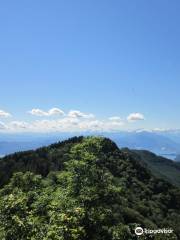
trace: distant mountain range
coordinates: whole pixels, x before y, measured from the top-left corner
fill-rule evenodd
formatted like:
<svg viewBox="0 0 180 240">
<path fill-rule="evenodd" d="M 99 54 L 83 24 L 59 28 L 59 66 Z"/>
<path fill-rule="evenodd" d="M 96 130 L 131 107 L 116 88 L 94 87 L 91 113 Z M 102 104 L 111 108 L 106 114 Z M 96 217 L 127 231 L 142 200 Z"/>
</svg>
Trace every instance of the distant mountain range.
<svg viewBox="0 0 180 240">
<path fill-rule="evenodd" d="M 170 159 L 180 160 L 178 159 L 180 158 L 176 156 L 180 154 L 180 130 L 172 131 L 146 131 L 139 130 L 135 131 L 127 132 L 129 131 L 101 133 L 97 132 L 86 132 L 82 134 L 80 133 L 62 133 L 40 134 L 0 134 L 0 156 L 2 156 L 16 152 L 28 150 L 35 149 L 39 147 L 48 145 L 54 142 L 61 141 L 65 139 L 69 138 L 75 135 L 77 136 L 82 135 L 86 136 L 91 135 L 100 135 L 111 139 L 121 148 L 127 147 L 127 148 L 139 150 L 147 150 Z"/>
<path fill-rule="evenodd" d="M 35 134 L 0 134 L 0 157 L 10 154 L 14 153 L 15 152 L 19 152 L 29 150 L 34 150 L 40 147 L 45 146 L 57 141 L 63 140 L 67 138 L 73 136 L 69 134 L 68 133 L 64 135 L 65 134 L 57 134 L 59 135 L 51 134 L 37 134 L 33 133 Z"/>
<path fill-rule="evenodd" d="M 164 156 L 171 159 L 175 159 L 179 152 L 180 154 L 180 143 L 175 141 L 173 138 L 168 136 L 168 134 L 164 134 L 155 132 L 151 132 L 143 131 L 141 132 L 130 132 L 112 133 L 106 134 L 105 136 L 109 137 L 120 147 L 127 147 L 131 149 L 133 149 L 142 150 L 142 149 L 150 151 L 162 156 Z"/>
</svg>

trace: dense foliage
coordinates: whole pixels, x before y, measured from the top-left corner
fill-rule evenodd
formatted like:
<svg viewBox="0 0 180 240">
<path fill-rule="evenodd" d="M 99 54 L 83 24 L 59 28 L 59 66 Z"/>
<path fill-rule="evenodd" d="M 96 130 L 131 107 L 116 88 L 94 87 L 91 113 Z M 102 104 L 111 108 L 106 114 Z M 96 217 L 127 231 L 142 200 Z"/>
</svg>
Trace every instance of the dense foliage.
<svg viewBox="0 0 180 240">
<path fill-rule="evenodd" d="M 130 150 L 126 148 L 121 150 L 129 153 L 132 157 L 151 170 L 155 176 L 162 178 L 166 180 L 179 187 L 180 187 L 180 162 L 173 161 L 157 155 L 151 152 L 144 150 Z"/>
<path fill-rule="evenodd" d="M 5 240 L 23 240 L 27 239 L 36 240 L 123 240 L 139 239 L 134 233 L 134 227 L 139 226 L 154 229 L 168 227 L 174 230 L 173 234 L 168 235 L 142 236 L 141 239 L 180 239 L 180 190 L 169 183 L 163 180 L 155 178 L 148 169 L 141 164 L 128 153 L 120 151 L 114 143 L 107 139 L 96 137 L 89 137 L 87 138 L 74 138 L 67 141 L 29 152 L 15 154 L 6 158 L 7 164 L 4 158 L 0 165 L 0 178 L 1 182 L 0 199 L 0 239 Z"/>
</svg>

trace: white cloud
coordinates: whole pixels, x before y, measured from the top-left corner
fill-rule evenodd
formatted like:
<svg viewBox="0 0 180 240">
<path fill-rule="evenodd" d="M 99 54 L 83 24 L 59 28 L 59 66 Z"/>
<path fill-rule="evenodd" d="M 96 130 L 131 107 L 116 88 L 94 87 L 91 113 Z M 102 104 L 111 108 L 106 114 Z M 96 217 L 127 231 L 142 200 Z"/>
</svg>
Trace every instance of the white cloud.
<svg viewBox="0 0 180 240">
<path fill-rule="evenodd" d="M 49 110 L 48 113 L 50 116 L 55 115 L 64 115 L 64 113 L 61 109 L 57 108 L 53 108 Z"/>
<path fill-rule="evenodd" d="M 85 131 L 103 131 L 104 127 L 104 125 L 103 121 L 98 120 L 95 120 L 91 121 L 84 121 L 79 123 L 79 129 Z"/>
<path fill-rule="evenodd" d="M 10 124 L 9 124 L 12 129 L 28 129 L 30 126 L 31 125 L 26 122 L 22 121 L 12 121 L 14 122 L 10 122 Z"/>
<path fill-rule="evenodd" d="M 153 131 L 151 132 L 155 131 L 153 132 L 161 132 L 172 131 L 170 130 L 172 129 L 166 128 L 155 128 L 151 130 Z M 172 130 L 173 131 L 174 131 L 174 129 Z"/>
<path fill-rule="evenodd" d="M 131 113 L 127 118 L 128 121 L 130 122 L 142 120 L 145 120 L 144 115 L 140 113 Z"/>
<path fill-rule="evenodd" d="M 121 130 L 123 123 L 121 122 L 116 122 L 107 120 L 109 119 L 100 120 L 93 118 L 95 119 L 81 118 L 77 118 L 63 117 L 65 118 L 57 119 L 50 119 L 36 120 L 31 122 L 15 121 L 8 123 L 6 128 L 5 126 L 1 124 L 0 126 L 0 130 L 2 130 L 7 129 L 8 131 L 17 132 L 73 132 L 94 131 L 102 131 Z"/>
<path fill-rule="evenodd" d="M 56 130 L 58 129 L 58 125 L 56 120 L 36 120 L 36 121 L 32 123 L 31 128 L 34 131 L 48 131 L 46 132 Z"/>
<path fill-rule="evenodd" d="M 47 116 L 47 112 L 44 111 L 40 109 L 32 109 L 32 110 L 27 113 L 29 113 L 36 116 Z"/>
<path fill-rule="evenodd" d="M 2 122 L 0 122 L 0 130 L 6 130 L 8 127 Z"/>
<path fill-rule="evenodd" d="M 61 109 L 57 108 L 52 108 L 47 111 L 41 109 L 35 108 L 28 112 L 29 113 L 35 116 L 42 117 L 41 119 L 38 118 L 34 120 L 30 120 L 26 122 L 24 121 L 15 121 L 7 122 L 6 125 L 4 123 L 0 123 L 0 131 L 17 132 L 56 132 L 54 131 L 61 132 L 65 132 L 98 131 L 107 131 L 122 130 L 122 125 L 124 124 L 123 120 L 119 117 L 115 116 L 105 119 L 98 119 L 91 113 L 85 113 L 78 110 L 72 110 L 65 114 Z M 58 118 L 48 118 L 51 116 L 56 116 L 61 116 Z"/>
<path fill-rule="evenodd" d="M 68 131 L 70 132 L 74 131 L 78 131 L 79 127 L 78 125 L 79 121 L 76 119 L 71 119 L 66 117 L 66 118 L 59 119 L 53 120 L 36 120 L 36 121 L 32 123 L 31 127 L 32 131 L 43 131 L 48 132 L 55 131 L 64 132 Z"/>
<path fill-rule="evenodd" d="M 68 113 L 68 117 L 73 118 L 94 118 L 94 115 L 92 114 L 86 114 L 81 112 L 77 110 L 72 110 Z"/>
<path fill-rule="evenodd" d="M 9 117 L 11 116 L 11 114 L 2 110 L 0 110 L 0 117 L 6 117 L 4 118 Z"/>
<path fill-rule="evenodd" d="M 62 115 L 64 115 L 64 113 L 61 109 L 57 108 L 53 108 L 48 111 L 42 111 L 44 110 L 34 108 L 33 110 L 32 108 L 32 110 L 27 113 L 29 113 L 33 115 L 42 117 L 45 116 Z"/>
<path fill-rule="evenodd" d="M 108 131 L 121 130 L 123 125 L 124 125 L 124 122 L 120 121 L 111 121 L 104 119 L 106 120 L 102 120 L 94 119 L 96 120 L 84 121 L 80 122 L 79 124 L 79 128 L 87 131 Z"/>
</svg>

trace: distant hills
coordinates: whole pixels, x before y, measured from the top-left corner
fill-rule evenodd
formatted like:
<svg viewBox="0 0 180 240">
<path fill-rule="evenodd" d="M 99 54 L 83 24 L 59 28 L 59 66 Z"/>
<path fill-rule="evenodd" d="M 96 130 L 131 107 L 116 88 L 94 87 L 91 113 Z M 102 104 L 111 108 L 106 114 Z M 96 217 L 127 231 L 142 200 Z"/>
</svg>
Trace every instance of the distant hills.
<svg viewBox="0 0 180 240">
<path fill-rule="evenodd" d="M 142 131 L 134 131 L 128 132 L 124 131 L 120 132 L 107 132 L 109 133 L 101 132 L 103 133 L 95 132 L 86 132 L 83 134 L 84 136 L 93 135 L 98 135 L 110 138 L 121 148 L 127 147 L 131 149 L 142 150 L 147 150 L 170 159 L 174 159 L 179 160 L 175 158 L 180 152 L 180 131 L 151 131 L 153 132 L 146 131 Z M 35 149 L 39 147 L 47 145 L 57 141 L 61 141 L 71 137 L 81 135 L 80 133 L 60 133 L 38 134 L 0 134 L 0 156 L 20 151 Z"/>
<path fill-rule="evenodd" d="M 20 134 L 22 133 L 16 134 L 12 134 L 0 133 L 0 157 L 3 156 L 17 152 L 25 151 L 29 150 L 33 150 L 43 146 L 45 146 L 57 141 L 61 141 L 68 138 L 73 136 L 73 134 L 66 133 L 64 134 L 60 133 L 62 134 L 43 134 L 31 133 L 33 134 L 28 133 Z"/>
<path fill-rule="evenodd" d="M 134 158 L 146 167 L 156 176 L 163 179 L 167 180 L 173 184 L 180 187 L 180 162 L 176 162 L 171 160 L 157 155 L 151 152 L 144 150 L 130 150 L 126 148 L 121 150 L 124 152 L 127 152 Z"/>
<path fill-rule="evenodd" d="M 170 138 L 168 134 L 164 134 L 155 132 L 139 131 L 141 132 L 129 132 L 113 133 L 109 133 L 105 134 L 105 136 L 109 137 L 114 141 L 116 142 L 119 147 L 127 147 L 131 149 L 135 149 L 139 150 L 144 149 L 155 153 L 159 155 L 164 156 L 168 158 L 175 159 L 176 155 L 180 152 L 180 143 L 176 142 L 173 138 Z"/>
<path fill-rule="evenodd" d="M 11 142 L 5 141 L 1 141 L 0 144 L 0 156 L 2 156 L 16 152 L 29 150 L 31 149 L 35 149 L 43 145 L 46 145 L 42 142 L 37 142 L 39 141 L 31 142 L 23 142 L 17 141 Z"/>
<path fill-rule="evenodd" d="M 169 160 L 158 157 L 150 152 L 125 149 L 119 149 L 115 143 L 109 139 L 101 137 L 75 137 L 65 141 L 59 142 L 46 147 L 39 148 L 34 151 L 29 151 L 13 154 L 0 159 L 0 239 L 34 239 L 91 240 L 109 240 L 128 239 L 139 240 L 134 231 L 136 227 L 140 226 L 144 228 L 153 229 L 165 228 L 173 229 L 173 233 L 165 235 L 159 234 L 156 238 L 151 234 L 147 236 L 142 236 L 144 239 L 180 239 L 180 196 L 179 179 L 173 178 L 175 170 L 179 171 L 178 165 Z"/>
</svg>

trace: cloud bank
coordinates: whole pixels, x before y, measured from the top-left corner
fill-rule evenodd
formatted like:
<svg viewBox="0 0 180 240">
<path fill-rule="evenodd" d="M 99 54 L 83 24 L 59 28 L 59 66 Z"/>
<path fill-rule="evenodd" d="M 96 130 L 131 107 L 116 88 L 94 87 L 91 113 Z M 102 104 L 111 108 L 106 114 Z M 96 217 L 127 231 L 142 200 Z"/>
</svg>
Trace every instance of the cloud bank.
<svg viewBox="0 0 180 240">
<path fill-rule="evenodd" d="M 0 118 L 4 118 L 11 117 L 11 114 L 2 110 L 0 110 Z"/>
<path fill-rule="evenodd" d="M 38 108 L 34 108 L 27 112 L 37 118 L 34 120 L 30 119 L 29 121 L 20 120 L 13 119 L 13 121 L 8 121 L 0 122 L 0 131 L 17 132 L 53 132 L 57 131 L 62 132 L 71 132 L 94 131 L 120 131 L 129 124 L 127 122 L 133 122 L 141 120 L 145 120 L 144 115 L 140 113 L 131 113 L 128 117 L 123 119 L 119 116 L 112 116 L 107 118 L 101 119 L 97 118 L 94 114 L 82 112 L 78 110 L 71 110 L 66 113 L 59 108 L 54 107 L 46 111 Z M 0 117 L 6 117 L 12 116 L 10 113 L 0 110 Z"/>
<path fill-rule="evenodd" d="M 131 113 L 127 118 L 128 121 L 131 122 L 143 120 L 145 120 L 144 115 L 140 113 L 136 112 L 138 113 Z"/>
<path fill-rule="evenodd" d="M 77 118 L 93 118 L 96 117 L 92 114 L 86 114 L 77 110 L 72 110 L 68 113 L 68 117 Z"/>
<path fill-rule="evenodd" d="M 27 112 L 30 113 L 32 115 L 42 117 L 47 116 L 60 115 L 64 115 L 64 113 L 61 109 L 57 108 L 53 108 L 47 111 L 43 111 L 43 110 L 36 108 L 34 108 L 30 111 Z"/>
</svg>

